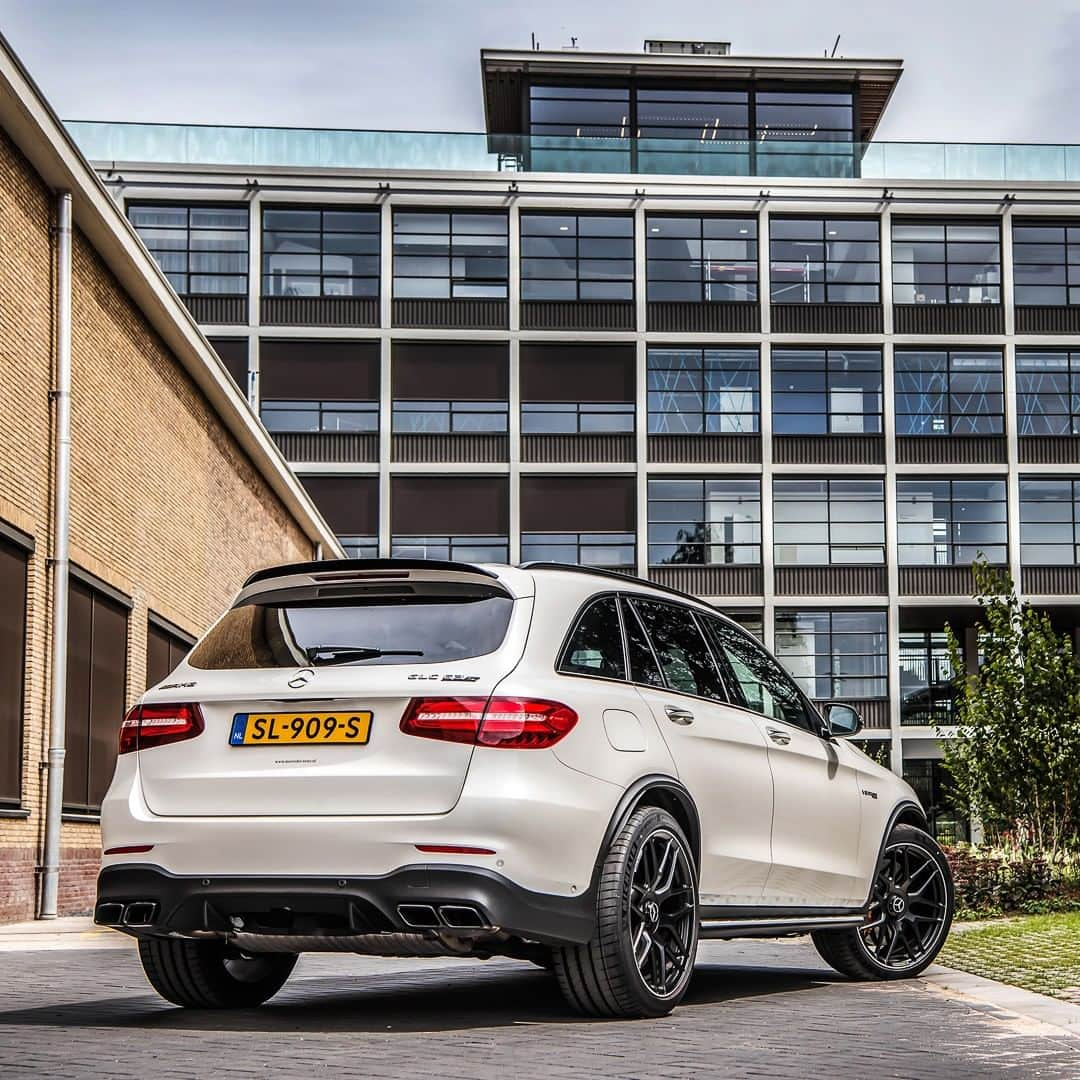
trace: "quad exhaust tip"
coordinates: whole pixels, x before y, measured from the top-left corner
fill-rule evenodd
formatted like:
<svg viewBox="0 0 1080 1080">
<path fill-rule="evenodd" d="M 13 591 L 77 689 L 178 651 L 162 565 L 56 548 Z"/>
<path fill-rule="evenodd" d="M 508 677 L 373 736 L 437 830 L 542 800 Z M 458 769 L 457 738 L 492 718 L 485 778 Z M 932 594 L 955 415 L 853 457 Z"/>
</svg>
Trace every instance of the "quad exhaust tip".
<svg viewBox="0 0 1080 1080">
<path fill-rule="evenodd" d="M 465 929 L 486 929 L 491 925 L 478 909 L 470 905 L 440 905 L 437 910 L 432 904 L 400 904 L 397 909 L 399 918 L 412 929 L 436 929 L 440 928 Z"/>
</svg>

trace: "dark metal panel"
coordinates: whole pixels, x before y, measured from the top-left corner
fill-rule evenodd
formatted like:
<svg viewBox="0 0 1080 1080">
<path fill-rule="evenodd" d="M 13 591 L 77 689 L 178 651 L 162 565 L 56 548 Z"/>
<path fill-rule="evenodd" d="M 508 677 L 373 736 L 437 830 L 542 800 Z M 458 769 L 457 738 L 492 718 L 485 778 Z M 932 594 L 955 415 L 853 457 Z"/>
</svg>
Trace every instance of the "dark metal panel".
<svg viewBox="0 0 1080 1080">
<path fill-rule="evenodd" d="M 391 477 L 391 530 L 393 535 L 507 535 L 509 518 L 509 484 L 506 476 L 426 476 L 399 475 Z"/>
<path fill-rule="evenodd" d="M 248 304 L 246 296 L 224 295 L 184 295 L 182 299 L 196 321 L 201 324 L 208 325 L 246 324 L 248 320 Z"/>
<path fill-rule="evenodd" d="M 88 807 L 91 659 L 93 612 L 92 589 L 78 580 L 71 580 L 69 587 L 65 738 L 66 748 L 63 802 L 66 807 L 84 810 Z"/>
<path fill-rule="evenodd" d="M 523 342 L 520 347 L 520 380 L 522 402 L 633 402 L 635 398 L 635 346 L 630 343 L 601 343 L 595 344 Z"/>
<path fill-rule="evenodd" d="M 836 435 L 773 435 L 773 459 L 778 464 L 885 464 L 885 444 L 883 435 L 840 434 Z"/>
<path fill-rule="evenodd" d="M 1062 595 L 1074 598 L 1080 595 L 1080 565 L 1058 565 L 1056 566 L 1024 566 L 1021 570 L 1021 584 L 1023 593 L 1037 595 Z"/>
<path fill-rule="evenodd" d="M 190 649 L 190 644 L 154 622 L 149 622 L 147 633 L 146 674 L 146 685 L 147 689 L 162 681 L 173 671 Z"/>
<path fill-rule="evenodd" d="M 509 438 L 507 434 L 493 433 L 408 433 L 391 435 L 391 459 L 396 462 L 504 462 L 509 460 Z"/>
<path fill-rule="evenodd" d="M 657 583 L 695 595 L 713 597 L 738 596 L 760 596 L 763 591 L 763 572 L 761 566 L 741 565 L 715 565 L 711 566 L 679 565 L 675 566 L 657 566 L 649 568 L 649 579 Z"/>
<path fill-rule="evenodd" d="M 635 461 L 636 443 L 635 436 L 631 434 L 529 434 L 521 436 L 521 461 L 529 463 L 547 462 L 556 463 L 595 462 L 631 462 Z"/>
<path fill-rule="evenodd" d="M 324 475 L 300 475 L 299 479 L 332 529 L 338 534 L 368 536 L 378 534 L 378 478 L 374 476 Z"/>
<path fill-rule="evenodd" d="M 647 303 L 647 327 L 649 331 L 666 332 L 753 333 L 760 331 L 760 308 L 757 302 L 685 302 L 664 301 Z"/>
<path fill-rule="evenodd" d="M 378 435 L 374 433 L 322 432 L 278 432 L 271 435 L 289 462 L 321 462 L 330 463 L 373 462 L 378 460 Z"/>
<path fill-rule="evenodd" d="M 1007 444 L 1004 436 L 967 436 L 930 435 L 926 436 L 896 436 L 897 462 L 903 464 L 1001 464 L 1007 461 Z"/>
<path fill-rule="evenodd" d="M 1068 306 L 1039 306 L 1017 305 L 1015 309 L 1015 327 L 1017 333 L 1048 334 L 1080 334 L 1080 305 Z"/>
<path fill-rule="evenodd" d="M 27 571 L 29 554 L 21 547 L 0 539 L 0 595 L 3 599 L 0 609 L 0 803 L 19 804 L 21 797 L 24 679 L 26 660 Z"/>
<path fill-rule="evenodd" d="M 687 464 L 724 463 L 752 464 L 761 462 L 761 438 L 759 434 L 718 434 L 709 433 L 700 435 L 680 434 L 648 435 L 647 443 L 649 462 Z"/>
<path fill-rule="evenodd" d="M 521 306 L 521 328 L 527 330 L 568 329 L 631 331 L 635 329 L 635 303 L 631 301 L 522 301 Z"/>
<path fill-rule="evenodd" d="M 248 387 L 248 339 L 244 337 L 230 338 L 212 337 L 208 340 L 240 389 L 246 396 Z"/>
<path fill-rule="evenodd" d="M 899 566 L 899 591 L 901 595 L 920 596 L 973 596 L 975 585 L 970 566 Z"/>
<path fill-rule="evenodd" d="M 1059 436 L 1019 436 L 1019 461 L 1023 463 L 1038 464 L 1063 464 L 1080 463 L 1080 435 L 1063 435 Z"/>
<path fill-rule="evenodd" d="M 1000 304 L 909 304 L 896 304 L 894 308 L 894 330 L 898 334 L 1004 334 L 1004 307 Z"/>
<path fill-rule="evenodd" d="M 372 297 L 263 297 L 260 301 L 260 320 L 263 325 L 307 326 L 342 326 L 375 327 L 379 324 L 379 299 Z"/>
<path fill-rule="evenodd" d="M 774 333 L 858 333 L 879 334 L 883 332 L 883 310 L 880 304 L 840 304 L 836 303 L 796 304 L 774 303 L 771 307 L 771 326 Z"/>
<path fill-rule="evenodd" d="M 776 591 L 779 596 L 807 596 L 884 595 L 888 592 L 886 567 L 882 565 L 831 565 L 827 566 L 776 566 L 775 571 Z"/>
<path fill-rule="evenodd" d="M 391 375 L 392 395 L 395 400 L 450 400 L 507 401 L 509 392 L 509 348 L 506 342 L 438 342 L 393 340 L 391 356 Z"/>
<path fill-rule="evenodd" d="M 507 329 L 509 302 L 502 299 L 480 298 L 405 298 L 392 300 L 392 322 L 394 327 L 415 328 L 456 328 Z"/>
<path fill-rule="evenodd" d="M 636 479 L 632 476 L 575 476 L 571 475 L 543 476 L 526 475 L 521 478 L 521 528 L 523 532 L 606 532 L 631 533 L 636 531 L 635 503 L 636 499 Z"/>
<path fill-rule="evenodd" d="M 305 341 L 293 339 L 264 339 L 260 343 L 260 395 L 263 399 L 294 400 L 377 400 L 379 396 L 379 343 L 374 341 Z"/>
<path fill-rule="evenodd" d="M 99 807 L 111 781 L 117 757 L 117 720 L 125 714 L 126 694 L 128 614 L 126 609 L 97 592 L 93 599 L 93 632 L 90 703 L 89 792 L 89 806 Z"/>
</svg>

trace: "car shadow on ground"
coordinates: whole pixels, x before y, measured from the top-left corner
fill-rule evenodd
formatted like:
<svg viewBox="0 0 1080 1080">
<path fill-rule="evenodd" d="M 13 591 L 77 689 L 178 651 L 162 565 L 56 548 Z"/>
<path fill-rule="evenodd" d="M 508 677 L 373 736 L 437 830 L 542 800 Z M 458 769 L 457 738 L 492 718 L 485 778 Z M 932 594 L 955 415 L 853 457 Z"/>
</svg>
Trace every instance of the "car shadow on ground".
<svg viewBox="0 0 1080 1080">
<path fill-rule="evenodd" d="M 504 963 L 494 967 L 455 967 L 442 971 L 365 975 L 297 978 L 261 1009 L 232 1011 L 188 1010 L 168 1006 L 149 990 L 143 994 L 4 1011 L 0 1005 L 0 1026 L 151 1028 L 157 1031 L 188 1031 L 266 1033 L 402 1032 L 406 1033 L 471 1030 L 526 1024 L 585 1024 L 603 1022 L 575 1016 L 564 1002 L 554 976 L 533 968 Z M 791 967 L 738 967 L 698 964 L 682 1008 L 814 990 L 840 978 L 818 969 Z"/>
</svg>

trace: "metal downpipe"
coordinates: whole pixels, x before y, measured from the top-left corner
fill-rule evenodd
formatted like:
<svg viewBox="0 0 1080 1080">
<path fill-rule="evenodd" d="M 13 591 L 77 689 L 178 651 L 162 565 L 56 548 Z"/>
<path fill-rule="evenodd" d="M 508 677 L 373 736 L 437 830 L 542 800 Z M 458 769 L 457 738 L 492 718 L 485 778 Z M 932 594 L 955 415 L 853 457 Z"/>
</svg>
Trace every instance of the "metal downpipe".
<svg viewBox="0 0 1080 1080">
<path fill-rule="evenodd" d="M 65 754 L 70 505 L 71 419 L 72 207 L 71 194 L 63 191 L 58 198 L 56 327 L 56 380 L 53 396 L 55 407 L 53 542 L 52 559 L 52 605 L 49 742 L 47 756 L 47 785 L 39 919 L 53 919 L 57 913 Z"/>
</svg>

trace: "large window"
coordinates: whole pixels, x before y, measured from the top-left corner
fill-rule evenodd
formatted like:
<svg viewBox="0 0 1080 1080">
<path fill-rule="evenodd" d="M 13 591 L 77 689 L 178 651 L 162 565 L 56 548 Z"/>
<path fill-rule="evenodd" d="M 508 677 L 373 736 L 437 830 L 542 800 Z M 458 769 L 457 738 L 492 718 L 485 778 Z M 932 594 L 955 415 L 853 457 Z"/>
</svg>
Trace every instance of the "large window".
<svg viewBox="0 0 1080 1080">
<path fill-rule="evenodd" d="M 805 693 L 814 700 L 850 700 L 883 699 L 887 697 L 887 649 L 886 612 L 870 610 L 828 611 L 780 611 L 776 612 L 776 655 L 794 676 Z"/>
<path fill-rule="evenodd" d="M 636 484 L 632 476 L 564 475 L 525 475 L 520 481 L 521 557 L 523 561 L 559 562 L 611 568 L 631 568 L 636 562 Z"/>
<path fill-rule="evenodd" d="M 27 578 L 28 552 L 0 537 L 0 670 L 0 805 L 18 805 L 21 797 L 24 679 L 26 655 Z"/>
<path fill-rule="evenodd" d="M 177 293 L 183 296 L 246 296 L 248 286 L 249 212 L 247 207 L 148 205 L 133 205 L 127 210 L 130 221 Z"/>
<path fill-rule="evenodd" d="M 877 219 L 825 219 L 798 217 L 777 217 L 770 220 L 770 288 L 772 303 L 880 303 L 880 258 L 879 223 Z"/>
<path fill-rule="evenodd" d="M 592 603 L 580 616 L 559 659 L 558 668 L 561 673 L 586 675 L 617 680 L 626 680 L 626 668 L 618 601 L 615 596 L 606 596 Z"/>
<path fill-rule="evenodd" d="M 642 139 L 674 139 L 702 143 L 747 140 L 749 123 L 749 94 L 746 90 L 725 89 L 639 88 L 636 93 L 636 135 Z"/>
<path fill-rule="evenodd" d="M 579 532 L 558 533 L 544 532 L 521 532 L 521 558 L 523 562 L 553 562 L 611 569 L 629 569 L 635 565 L 636 553 L 635 536 L 633 532 L 621 533 L 601 532 L 597 533 Z"/>
<path fill-rule="evenodd" d="M 896 430 L 898 435 L 956 435 L 1001 434 L 1004 429 L 1004 394 L 1002 354 L 1000 350 L 899 350 L 895 352 Z"/>
<path fill-rule="evenodd" d="M 146 670 L 146 685 L 148 689 L 163 681 L 173 671 L 189 652 L 194 642 L 190 637 L 182 635 L 151 616 L 147 628 Z"/>
<path fill-rule="evenodd" d="M 529 92 L 530 106 L 529 128 L 531 135 L 579 138 L 626 138 L 630 136 L 630 90 L 625 87 L 585 87 L 532 85 Z"/>
<path fill-rule="evenodd" d="M 775 348 L 772 353 L 773 427 L 774 434 L 879 434 L 882 430 L 882 357 L 879 349 L 835 349 Z"/>
<path fill-rule="evenodd" d="M 773 484 L 774 510 L 774 550 L 776 565 L 884 564 L 884 482 L 880 479 L 847 479 L 775 478 Z"/>
<path fill-rule="evenodd" d="M 1024 478 L 1019 481 L 1021 562 L 1025 565 L 1075 565 L 1080 563 L 1080 481 L 1067 478 Z"/>
<path fill-rule="evenodd" d="M 918 480 L 905 478 L 897 480 L 897 499 L 899 564 L 904 565 L 968 565 L 982 555 L 992 564 L 1005 564 L 1007 550 L 1006 483 L 998 479 Z"/>
<path fill-rule="evenodd" d="M 648 431 L 653 434 L 755 433 L 759 431 L 760 409 L 760 362 L 757 348 L 736 348 L 649 347 L 648 352 Z"/>
<path fill-rule="evenodd" d="M 73 577 L 69 587 L 69 614 L 67 652 L 66 762 L 64 772 L 64 805 L 67 810 L 80 813 L 96 813 L 111 780 L 117 754 L 117 731 L 125 710 L 128 613 L 126 608 L 111 597 Z"/>
<path fill-rule="evenodd" d="M 269 297 L 291 296 L 316 297 L 376 297 L 379 292 L 379 210 L 273 209 L 263 211 L 262 262 L 262 295 Z"/>
<path fill-rule="evenodd" d="M 966 816 L 958 813 L 955 807 L 957 802 L 955 784 L 943 761 L 927 759 L 908 759 L 903 762 L 903 779 L 912 786 L 926 812 L 931 833 L 941 844 L 950 845 L 968 841 L 970 832 L 970 821 Z"/>
<path fill-rule="evenodd" d="M 529 214 L 521 214 L 521 300 L 575 301 L 582 300 L 620 301 L 632 300 L 634 295 L 634 257 L 633 218 L 625 215 L 567 214 Z"/>
<path fill-rule="evenodd" d="M 756 141 L 765 145 L 774 142 L 851 142 L 854 137 L 853 97 L 850 91 L 776 91 L 758 90 L 755 95 Z"/>
<path fill-rule="evenodd" d="M 432 476 L 398 475 L 391 478 L 391 554 L 396 557 L 421 558 L 473 562 L 507 563 L 509 555 L 509 487 L 506 477 L 486 476 Z"/>
<path fill-rule="evenodd" d="M 505 433 L 508 429 L 508 406 L 505 401 L 441 400 L 411 401 L 397 400 L 393 403 L 392 420 L 393 431 L 398 434 L 443 433 Z"/>
<path fill-rule="evenodd" d="M 646 225 L 647 297 L 649 301 L 711 302 L 720 301 L 753 302 L 758 299 L 757 222 L 752 218 L 725 218 L 648 216 Z"/>
<path fill-rule="evenodd" d="M 919 631 L 904 631 L 900 635 L 900 724 L 907 726 L 937 726 L 951 723 L 956 692 L 953 682 L 953 670 L 946 637 L 943 631 Z"/>
<path fill-rule="evenodd" d="M 635 409 L 633 403 L 619 402 L 522 402 L 521 429 L 522 434 L 567 434 L 632 433 L 634 428 Z"/>
<path fill-rule="evenodd" d="M 1065 435 L 1080 434 L 1080 353 L 1061 350 L 1035 351 L 1017 350 L 1016 355 L 1018 430 L 1020 435 Z"/>
<path fill-rule="evenodd" d="M 893 277 L 893 299 L 896 304 L 977 304 L 1001 302 L 1000 229 L 997 222 L 977 223 L 911 223 L 895 222 L 892 229 Z"/>
<path fill-rule="evenodd" d="M 523 435 L 544 434 L 569 434 L 632 433 L 635 426 L 635 361 L 633 345 L 568 343 L 558 344 L 523 343 L 520 350 L 521 430 Z"/>
<path fill-rule="evenodd" d="M 759 564 L 761 560 L 761 525 L 760 482 L 756 479 L 710 479 L 648 480 L 648 520 L 649 564 Z"/>
<path fill-rule="evenodd" d="M 1040 305 L 1063 306 L 1080 304 L 1080 225 L 1048 224 L 1027 224 L 1016 222 L 1013 229 L 1014 294 L 1016 305 Z"/>
<path fill-rule="evenodd" d="M 376 557 L 378 553 L 378 477 L 336 474 L 332 475 L 304 475 L 299 478 L 334 532 L 348 556 L 356 558 Z"/>
<path fill-rule="evenodd" d="M 508 219 L 505 213 L 396 211 L 393 216 L 393 298 L 506 298 L 508 294 Z"/>
</svg>

